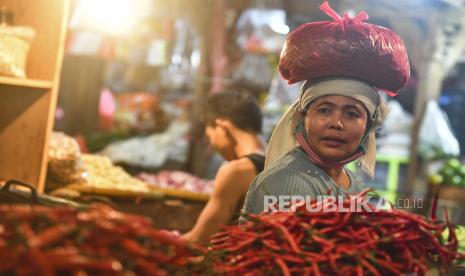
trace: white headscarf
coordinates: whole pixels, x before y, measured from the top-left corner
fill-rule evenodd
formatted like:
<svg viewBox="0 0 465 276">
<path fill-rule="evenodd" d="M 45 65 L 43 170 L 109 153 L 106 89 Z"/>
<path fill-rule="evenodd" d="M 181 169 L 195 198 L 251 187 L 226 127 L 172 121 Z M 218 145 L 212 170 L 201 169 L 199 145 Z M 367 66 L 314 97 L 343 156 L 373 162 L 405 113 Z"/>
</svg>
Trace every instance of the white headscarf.
<svg viewBox="0 0 465 276">
<path fill-rule="evenodd" d="M 329 79 L 317 82 L 305 82 L 301 89 L 299 99 L 295 101 L 282 117 L 275 128 L 271 137 L 267 150 L 265 165 L 265 169 L 269 168 L 275 161 L 298 145 L 293 132 L 295 127 L 298 122 L 300 112 L 305 109 L 308 105 L 319 97 L 331 95 L 337 95 L 350 97 L 359 101 L 364 105 L 368 112 L 368 129 L 362 141 L 365 153 L 359 160 L 362 169 L 373 177 L 376 159 L 376 143 L 375 132 L 376 128 L 384 119 L 387 113 L 387 109 L 376 89 L 366 83 L 353 79 L 337 78 L 335 79 Z"/>
</svg>

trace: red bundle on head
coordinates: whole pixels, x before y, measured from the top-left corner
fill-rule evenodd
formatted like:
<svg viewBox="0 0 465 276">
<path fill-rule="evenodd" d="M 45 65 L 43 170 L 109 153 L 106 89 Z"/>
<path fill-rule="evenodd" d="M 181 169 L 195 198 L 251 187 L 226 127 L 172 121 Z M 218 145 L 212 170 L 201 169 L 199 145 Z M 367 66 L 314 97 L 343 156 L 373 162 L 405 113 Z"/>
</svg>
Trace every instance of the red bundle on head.
<svg viewBox="0 0 465 276">
<path fill-rule="evenodd" d="M 335 20 L 333 21 L 312 22 L 303 25 L 289 34 L 281 54 L 279 65 L 279 70 L 283 78 L 287 80 L 289 84 L 304 80 L 313 80 L 326 77 L 338 76 L 355 78 L 366 82 L 380 89 L 396 92 L 404 86 L 409 78 L 410 70 L 407 52 L 403 42 L 399 36 L 391 30 L 383 27 L 363 22 L 368 19 L 368 15 L 363 11 L 351 19 L 346 13 L 343 18 L 330 8 L 326 0 L 320 7 L 327 14 Z"/>
</svg>

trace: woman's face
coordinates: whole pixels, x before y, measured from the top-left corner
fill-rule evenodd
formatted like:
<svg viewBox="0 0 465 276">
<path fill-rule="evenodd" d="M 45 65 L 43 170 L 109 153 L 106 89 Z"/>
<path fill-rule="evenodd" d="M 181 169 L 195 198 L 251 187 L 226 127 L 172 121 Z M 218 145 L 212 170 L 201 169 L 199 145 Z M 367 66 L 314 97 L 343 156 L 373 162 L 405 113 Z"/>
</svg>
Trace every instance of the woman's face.
<svg viewBox="0 0 465 276">
<path fill-rule="evenodd" d="M 367 112 L 362 103 L 350 97 L 331 95 L 321 97 L 311 103 L 307 112 L 305 119 L 305 126 L 308 137 L 309 144 L 315 152 L 325 159 L 332 161 L 336 161 L 344 159 L 350 156 L 359 146 L 367 125 Z"/>
</svg>

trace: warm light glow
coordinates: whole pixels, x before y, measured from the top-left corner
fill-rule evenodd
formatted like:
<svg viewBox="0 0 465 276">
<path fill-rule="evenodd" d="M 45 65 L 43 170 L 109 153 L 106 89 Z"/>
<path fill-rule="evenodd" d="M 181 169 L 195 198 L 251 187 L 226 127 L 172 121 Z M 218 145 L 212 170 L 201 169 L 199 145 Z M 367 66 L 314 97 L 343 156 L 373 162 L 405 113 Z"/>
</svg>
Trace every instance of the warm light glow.
<svg viewBox="0 0 465 276">
<path fill-rule="evenodd" d="M 137 23 L 137 17 L 136 8 L 134 2 L 138 1 L 124 0 L 80 0 L 80 1 L 70 23 L 71 28 L 83 29 L 96 31 L 115 36 L 122 36 L 129 35 Z"/>
</svg>

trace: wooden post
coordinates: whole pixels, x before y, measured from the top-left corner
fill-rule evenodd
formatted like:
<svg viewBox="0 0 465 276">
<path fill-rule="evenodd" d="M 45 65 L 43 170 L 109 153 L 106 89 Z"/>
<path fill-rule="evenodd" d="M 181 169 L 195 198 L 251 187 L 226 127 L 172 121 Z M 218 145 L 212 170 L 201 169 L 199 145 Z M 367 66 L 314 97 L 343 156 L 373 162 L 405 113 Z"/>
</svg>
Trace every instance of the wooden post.
<svg viewBox="0 0 465 276">
<path fill-rule="evenodd" d="M 440 94 L 445 71 L 442 64 L 433 60 L 420 63 L 418 67 L 419 69 L 418 73 L 419 81 L 416 96 L 414 114 L 414 123 L 411 135 L 411 143 L 410 160 L 405 189 L 408 194 L 412 194 L 414 191 L 421 192 L 425 192 L 426 186 L 418 182 L 419 166 L 419 160 L 417 151 L 419 140 L 419 131 L 421 126 L 428 101 L 438 98 Z"/>
<path fill-rule="evenodd" d="M 213 14 L 212 10 L 213 2 L 212 0 L 199 0 L 193 2 L 196 2 L 198 7 L 192 17 L 200 36 L 201 57 L 195 81 L 193 101 L 193 113 L 192 120 L 193 128 L 197 128 L 199 125 L 198 114 L 200 114 L 203 99 L 207 96 L 210 89 L 210 84 L 208 81 L 210 73 L 209 67 L 210 61 L 210 21 Z M 205 143 L 200 135 L 193 135 L 192 137 L 188 168 L 191 173 L 202 176 L 206 170 L 207 160 L 206 144 Z M 199 134 L 200 129 L 193 129 L 194 134 Z M 223 16 L 218 14 L 214 16 Z"/>
</svg>

